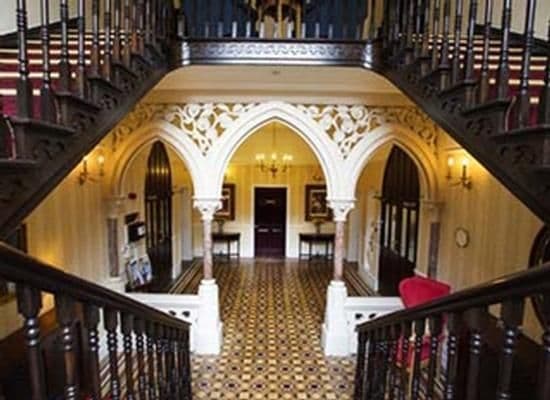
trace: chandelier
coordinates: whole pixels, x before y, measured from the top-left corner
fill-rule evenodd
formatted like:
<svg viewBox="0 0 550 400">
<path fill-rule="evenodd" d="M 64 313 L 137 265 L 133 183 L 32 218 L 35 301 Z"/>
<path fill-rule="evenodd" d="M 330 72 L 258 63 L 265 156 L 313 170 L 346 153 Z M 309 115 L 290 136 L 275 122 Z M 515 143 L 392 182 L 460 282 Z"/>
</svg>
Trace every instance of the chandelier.
<svg viewBox="0 0 550 400">
<path fill-rule="evenodd" d="M 273 123 L 272 140 L 272 151 L 268 161 L 265 153 L 257 153 L 255 156 L 257 166 L 262 172 L 271 173 L 272 178 L 276 178 L 277 173 L 280 172 L 285 173 L 290 167 L 290 165 L 293 160 L 293 155 L 284 152 L 281 156 L 275 151 L 276 147 L 276 123 Z"/>
</svg>

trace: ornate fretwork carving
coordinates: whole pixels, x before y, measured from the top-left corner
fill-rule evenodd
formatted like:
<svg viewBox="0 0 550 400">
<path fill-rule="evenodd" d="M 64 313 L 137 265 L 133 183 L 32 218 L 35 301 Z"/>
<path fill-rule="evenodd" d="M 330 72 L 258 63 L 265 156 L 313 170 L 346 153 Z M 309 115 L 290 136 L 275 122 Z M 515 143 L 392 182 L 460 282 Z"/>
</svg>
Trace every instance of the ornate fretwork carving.
<svg viewBox="0 0 550 400">
<path fill-rule="evenodd" d="M 436 152 L 437 138 L 440 130 L 437 125 L 415 107 L 373 107 L 361 105 L 328 105 L 324 106 L 310 105 L 299 105 L 296 107 L 317 122 L 320 126 L 338 146 L 344 158 L 347 158 L 355 146 L 366 135 L 385 124 L 398 124 L 403 125 L 417 134 Z"/>
<path fill-rule="evenodd" d="M 191 103 L 189 104 L 140 104 L 134 110 L 114 131 L 113 142 L 113 148 L 128 135 L 148 121 L 161 120 L 168 122 L 175 126 L 195 142 L 202 154 L 206 154 L 218 138 L 233 124 L 236 119 L 250 110 L 255 104 L 192 103 Z"/>
</svg>

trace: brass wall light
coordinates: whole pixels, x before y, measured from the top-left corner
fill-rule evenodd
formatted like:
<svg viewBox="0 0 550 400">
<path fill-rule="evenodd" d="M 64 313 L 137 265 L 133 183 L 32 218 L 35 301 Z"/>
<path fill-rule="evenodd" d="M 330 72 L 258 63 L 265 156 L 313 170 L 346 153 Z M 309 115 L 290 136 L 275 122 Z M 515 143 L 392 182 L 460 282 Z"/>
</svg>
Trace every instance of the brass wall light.
<svg viewBox="0 0 550 400">
<path fill-rule="evenodd" d="M 79 184 L 82 185 L 88 181 L 93 182 L 98 182 L 100 178 L 102 178 L 105 174 L 104 170 L 105 162 L 105 156 L 101 153 L 99 153 L 96 158 L 96 160 L 98 171 L 98 176 L 96 177 L 92 175 L 89 168 L 90 156 L 85 156 L 82 160 L 81 169 L 79 175 Z"/>
<path fill-rule="evenodd" d="M 450 156 L 447 159 L 447 173 L 446 177 L 449 182 L 452 186 L 460 186 L 466 189 L 470 190 L 472 186 L 472 182 L 469 173 L 469 160 L 465 155 L 462 159 L 460 165 L 460 174 L 458 178 L 455 178 L 453 172 L 456 163 L 454 157 Z"/>
</svg>

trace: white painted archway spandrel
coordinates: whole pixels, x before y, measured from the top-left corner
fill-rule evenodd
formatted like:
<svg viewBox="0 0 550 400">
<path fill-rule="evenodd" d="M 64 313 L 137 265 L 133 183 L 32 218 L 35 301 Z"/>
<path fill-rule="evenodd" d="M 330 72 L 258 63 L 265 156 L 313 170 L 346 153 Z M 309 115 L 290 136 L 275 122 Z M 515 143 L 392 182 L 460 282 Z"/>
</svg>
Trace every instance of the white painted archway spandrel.
<svg viewBox="0 0 550 400">
<path fill-rule="evenodd" d="M 184 161 L 193 179 L 195 199 L 219 199 L 225 171 L 234 153 L 244 141 L 260 128 L 273 121 L 283 123 L 296 132 L 310 147 L 317 158 L 325 175 L 329 200 L 354 200 L 357 181 L 365 164 L 380 145 L 393 139 L 416 154 L 417 161 L 425 173 L 424 185 L 431 197 L 437 194 L 437 182 L 435 178 L 436 150 L 439 127 L 415 107 L 374 107 L 359 105 L 299 105 L 276 101 L 257 104 L 232 104 L 212 103 L 190 104 L 141 104 L 113 131 L 113 149 L 120 155 L 111 186 L 115 193 L 123 177 L 125 167 L 141 147 L 158 138 L 169 144 Z"/>
</svg>

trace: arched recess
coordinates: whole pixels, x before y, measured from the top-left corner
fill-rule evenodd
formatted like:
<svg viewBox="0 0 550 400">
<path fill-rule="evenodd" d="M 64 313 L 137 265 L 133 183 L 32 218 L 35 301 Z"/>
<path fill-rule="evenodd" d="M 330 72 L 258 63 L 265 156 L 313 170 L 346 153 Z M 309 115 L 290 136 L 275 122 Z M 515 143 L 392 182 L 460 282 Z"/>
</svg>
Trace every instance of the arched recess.
<svg viewBox="0 0 550 400">
<path fill-rule="evenodd" d="M 208 183 L 209 187 L 208 194 L 211 198 L 220 198 L 221 190 L 225 171 L 232 157 L 242 143 L 259 129 L 273 121 L 276 121 L 289 127 L 307 143 L 319 161 L 326 179 L 327 189 L 327 195 L 328 199 L 341 198 L 346 184 L 342 167 L 343 159 L 337 146 L 319 127 L 316 122 L 292 105 L 280 102 L 269 102 L 256 107 L 236 120 L 231 126 L 212 147 L 207 155 L 206 162 L 207 168 L 213 172 Z"/>
<path fill-rule="evenodd" d="M 122 145 L 115 155 L 116 161 L 112 171 L 110 182 L 110 191 L 113 196 L 121 195 L 122 187 L 127 169 L 134 159 L 140 152 L 144 148 L 158 140 L 169 146 L 179 157 L 183 162 L 188 170 L 192 180 L 195 193 L 197 193 L 198 185 L 208 179 L 208 171 L 204 170 L 202 161 L 204 157 L 197 148 L 194 142 L 177 128 L 168 122 L 162 121 L 154 121 L 133 132 Z"/>
</svg>

